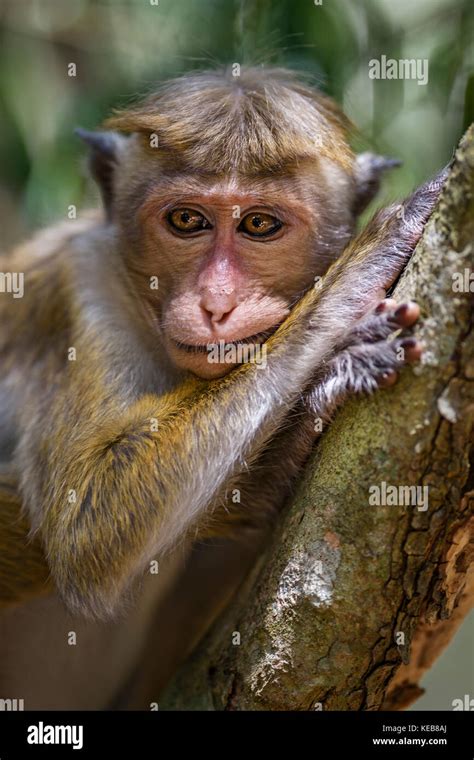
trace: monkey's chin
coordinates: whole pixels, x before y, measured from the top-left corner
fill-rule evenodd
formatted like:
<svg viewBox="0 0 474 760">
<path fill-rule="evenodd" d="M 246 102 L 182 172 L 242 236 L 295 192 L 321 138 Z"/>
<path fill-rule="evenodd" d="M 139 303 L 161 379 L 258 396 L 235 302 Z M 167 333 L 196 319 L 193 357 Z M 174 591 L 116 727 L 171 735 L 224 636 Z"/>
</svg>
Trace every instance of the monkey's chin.
<svg viewBox="0 0 474 760">
<path fill-rule="evenodd" d="M 168 355 L 175 367 L 186 372 L 190 372 L 203 380 L 215 380 L 226 375 L 238 365 L 230 362 L 215 362 L 210 360 L 210 355 L 206 352 L 190 352 L 172 340 L 166 340 L 166 347 Z"/>
<path fill-rule="evenodd" d="M 188 371 L 200 378 L 206 380 L 211 380 L 223 377 L 229 373 L 232 369 L 239 365 L 226 363 L 214 364 L 208 364 L 208 363 L 200 367 L 190 367 Z"/>
<path fill-rule="evenodd" d="M 202 379 L 211 380 L 223 377 L 238 365 L 234 363 L 224 362 L 211 362 L 207 353 L 189 353 L 175 345 L 172 344 L 168 346 L 168 353 L 174 365 L 181 370 L 187 371 Z"/>
<path fill-rule="evenodd" d="M 198 343 L 194 344 L 184 343 L 169 335 L 165 337 L 165 343 L 168 354 L 171 360 L 178 369 L 190 372 L 200 378 L 208 380 L 216 379 L 225 376 L 235 368 L 249 362 L 254 362 L 261 366 L 266 367 L 266 348 L 265 344 L 269 337 L 275 333 L 282 322 L 279 322 L 251 336 L 229 341 L 222 340 L 205 343 Z"/>
</svg>

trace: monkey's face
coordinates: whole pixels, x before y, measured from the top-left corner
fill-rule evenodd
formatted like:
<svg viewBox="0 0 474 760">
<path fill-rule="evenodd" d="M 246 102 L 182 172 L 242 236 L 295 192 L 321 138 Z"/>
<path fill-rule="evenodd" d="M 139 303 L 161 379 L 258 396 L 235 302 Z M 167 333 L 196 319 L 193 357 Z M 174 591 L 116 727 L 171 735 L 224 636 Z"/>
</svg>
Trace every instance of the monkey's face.
<svg viewBox="0 0 474 760">
<path fill-rule="evenodd" d="M 323 239 L 322 221 L 310 201 L 307 187 L 281 180 L 260 180 L 244 188 L 234 179 L 184 194 L 168 187 L 151 193 L 140 210 L 141 239 L 139 265 L 145 284 L 155 275 L 158 279 L 158 290 L 149 289 L 146 297 L 169 357 L 176 366 L 207 379 L 223 376 L 239 362 L 263 359 L 261 346 L 283 321 L 296 301 L 322 271 L 316 254 L 318 241 Z"/>
</svg>

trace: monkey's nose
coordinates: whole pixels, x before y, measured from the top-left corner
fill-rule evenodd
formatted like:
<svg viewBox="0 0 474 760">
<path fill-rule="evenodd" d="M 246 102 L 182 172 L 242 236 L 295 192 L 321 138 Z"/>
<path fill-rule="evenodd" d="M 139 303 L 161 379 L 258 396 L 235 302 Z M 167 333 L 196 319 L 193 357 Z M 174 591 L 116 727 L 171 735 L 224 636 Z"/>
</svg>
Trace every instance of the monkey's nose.
<svg viewBox="0 0 474 760">
<path fill-rule="evenodd" d="M 201 306 L 202 309 L 206 317 L 213 325 L 217 325 L 224 322 L 233 311 L 235 307 L 233 306 L 228 307 L 216 305 L 212 308 Z"/>
<path fill-rule="evenodd" d="M 207 320 L 214 326 L 224 322 L 234 310 L 237 304 L 237 297 L 234 289 L 230 289 L 226 292 L 224 288 L 208 290 L 202 294 L 200 305 L 202 310 Z"/>
</svg>

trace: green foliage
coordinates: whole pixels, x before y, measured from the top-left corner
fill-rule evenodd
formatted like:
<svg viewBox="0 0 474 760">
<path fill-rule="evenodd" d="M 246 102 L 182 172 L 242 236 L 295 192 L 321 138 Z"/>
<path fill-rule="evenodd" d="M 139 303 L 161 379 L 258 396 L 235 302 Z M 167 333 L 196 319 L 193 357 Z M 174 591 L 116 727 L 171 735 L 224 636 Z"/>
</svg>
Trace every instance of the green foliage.
<svg viewBox="0 0 474 760">
<path fill-rule="evenodd" d="M 76 125 L 92 128 L 99 124 L 112 107 L 150 89 L 156 81 L 191 69 L 230 63 L 278 64 L 300 69 L 340 102 L 361 131 L 357 146 L 373 148 L 404 159 L 405 166 L 388 181 L 386 196 L 403 193 L 447 161 L 466 123 L 473 118 L 474 36 L 474 6 L 470 0 L 360 0 L 355 3 L 348 0 L 299 0 L 67 0 L 0 0 L 0 136 L 2 248 L 30 228 L 64 217 L 70 203 L 82 207 L 94 201 L 94 191 L 84 177 L 83 148 L 72 134 Z M 425 86 L 409 80 L 369 80 L 368 62 L 383 55 L 389 58 L 426 58 L 429 62 L 429 80 Z M 76 76 L 67 75 L 72 62 L 76 67 Z"/>
</svg>

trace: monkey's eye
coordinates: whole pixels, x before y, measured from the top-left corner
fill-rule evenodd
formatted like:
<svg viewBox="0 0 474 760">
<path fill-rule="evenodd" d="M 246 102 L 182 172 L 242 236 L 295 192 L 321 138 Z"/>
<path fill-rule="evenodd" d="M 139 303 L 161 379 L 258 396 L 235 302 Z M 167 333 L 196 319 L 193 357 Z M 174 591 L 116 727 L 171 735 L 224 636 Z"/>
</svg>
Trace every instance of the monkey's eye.
<svg viewBox="0 0 474 760">
<path fill-rule="evenodd" d="M 210 229 L 211 225 L 207 219 L 200 213 L 192 209 L 183 208 L 173 210 L 169 213 L 167 219 L 169 224 L 176 230 L 181 233 L 191 233 L 206 229 Z"/>
<path fill-rule="evenodd" d="M 255 237 L 260 237 L 269 236 L 277 232 L 282 226 L 280 220 L 273 216 L 265 213 L 257 212 L 246 214 L 242 220 L 238 228 L 238 230 Z"/>
</svg>

